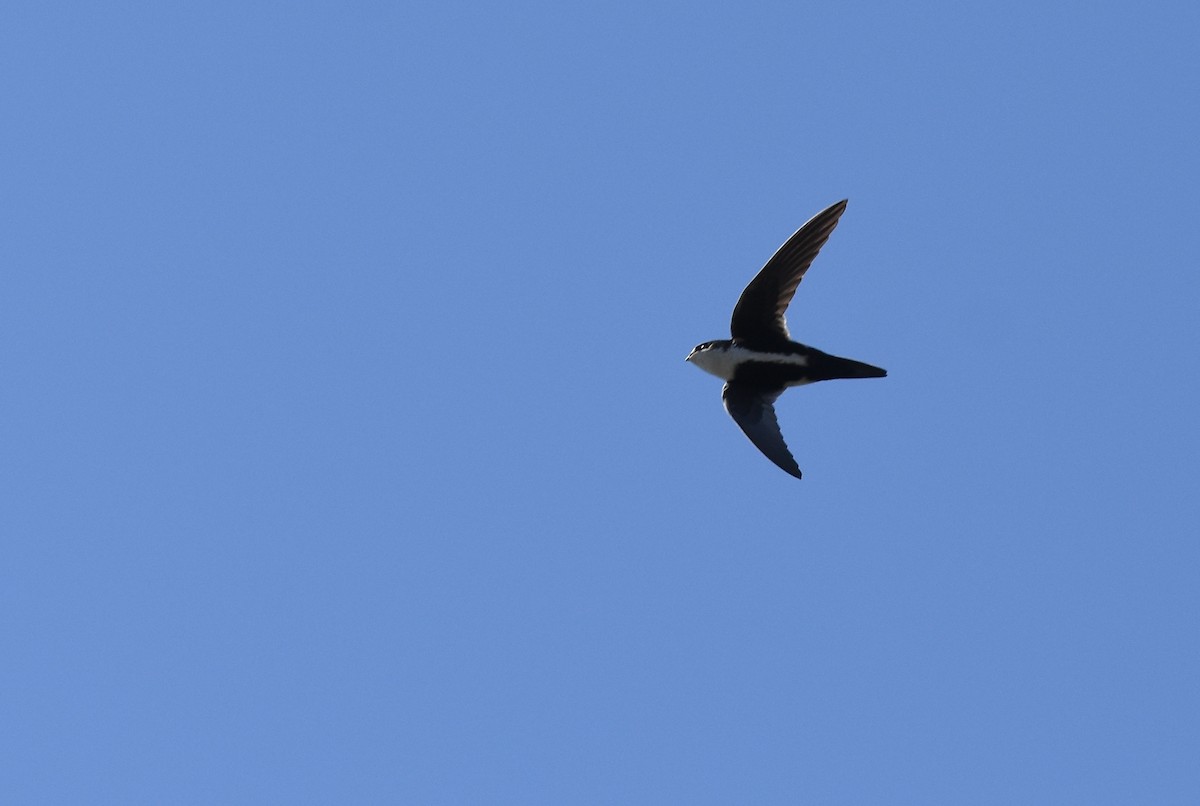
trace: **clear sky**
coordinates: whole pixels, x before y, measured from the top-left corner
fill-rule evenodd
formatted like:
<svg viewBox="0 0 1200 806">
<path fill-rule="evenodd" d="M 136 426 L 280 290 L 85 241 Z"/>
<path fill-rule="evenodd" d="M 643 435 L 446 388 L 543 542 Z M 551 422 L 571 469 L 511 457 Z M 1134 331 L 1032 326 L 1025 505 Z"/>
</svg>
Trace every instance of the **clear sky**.
<svg viewBox="0 0 1200 806">
<path fill-rule="evenodd" d="M 1 12 L 0 487 L 0 801 L 17 804 L 1200 804 L 1200 401 L 1199 6 L 1195 3 L 420 3 L 8 3 Z M 683 362 L 693 344 L 725 337 L 736 296 L 775 248 L 813 213 L 846 196 L 850 207 L 801 287 L 788 317 L 796 340 L 888 368 L 888 379 L 828 382 L 787 393 L 778 415 L 805 477 L 797 482 L 759 455 L 721 408 L 720 381 Z"/>
</svg>

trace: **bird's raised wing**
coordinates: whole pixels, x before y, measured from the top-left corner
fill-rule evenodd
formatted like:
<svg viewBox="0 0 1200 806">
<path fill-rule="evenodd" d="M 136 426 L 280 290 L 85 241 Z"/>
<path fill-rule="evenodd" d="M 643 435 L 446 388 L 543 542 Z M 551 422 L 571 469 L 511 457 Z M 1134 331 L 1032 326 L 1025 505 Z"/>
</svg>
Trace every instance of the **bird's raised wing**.
<svg viewBox="0 0 1200 806">
<path fill-rule="evenodd" d="M 777 419 L 773 404 L 783 391 L 784 387 L 768 388 L 735 382 L 726 383 L 723 389 L 722 396 L 725 409 L 756 447 L 768 458 L 786 472 L 797 478 L 801 478 L 801 472 L 784 441 Z"/>
<path fill-rule="evenodd" d="M 847 205 L 846 199 L 832 205 L 809 220 L 780 247 L 744 290 L 733 311 L 731 330 L 734 339 L 749 346 L 765 348 L 788 342 L 790 337 L 785 318 L 785 311 L 805 273 L 837 224 Z"/>
</svg>

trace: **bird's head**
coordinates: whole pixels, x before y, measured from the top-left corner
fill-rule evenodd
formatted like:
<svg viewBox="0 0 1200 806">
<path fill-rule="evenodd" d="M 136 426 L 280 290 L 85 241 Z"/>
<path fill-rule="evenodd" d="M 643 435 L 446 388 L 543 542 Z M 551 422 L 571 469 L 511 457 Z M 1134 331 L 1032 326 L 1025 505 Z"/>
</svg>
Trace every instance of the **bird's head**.
<svg viewBox="0 0 1200 806">
<path fill-rule="evenodd" d="M 696 345 L 691 351 L 685 360 L 691 362 L 696 358 L 698 354 L 702 353 L 712 348 L 714 343 L 712 342 L 707 342 Z"/>
<path fill-rule="evenodd" d="M 719 340 L 698 344 L 688 355 L 685 360 L 697 366 L 705 371 L 727 380 L 731 375 L 730 358 L 729 349 L 732 343 L 727 340 Z"/>
</svg>

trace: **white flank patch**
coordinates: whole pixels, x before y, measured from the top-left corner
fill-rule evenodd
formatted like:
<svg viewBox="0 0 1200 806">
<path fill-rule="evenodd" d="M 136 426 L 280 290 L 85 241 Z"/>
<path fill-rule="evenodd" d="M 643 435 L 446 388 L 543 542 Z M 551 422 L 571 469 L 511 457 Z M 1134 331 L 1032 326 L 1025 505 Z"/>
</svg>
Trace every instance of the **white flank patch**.
<svg viewBox="0 0 1200 806">
<path fill-rule="evenodd" d="M 808 357 L 803 355 L 755 352 L 737 345 L 723 347 L 715 347 L 699 352 L 695 352 L 687 359 L 702 369 L 726 381 L 731 380 L 738 366 L 749 361 L 804 367 L 808 366 Z"/>
</svg>

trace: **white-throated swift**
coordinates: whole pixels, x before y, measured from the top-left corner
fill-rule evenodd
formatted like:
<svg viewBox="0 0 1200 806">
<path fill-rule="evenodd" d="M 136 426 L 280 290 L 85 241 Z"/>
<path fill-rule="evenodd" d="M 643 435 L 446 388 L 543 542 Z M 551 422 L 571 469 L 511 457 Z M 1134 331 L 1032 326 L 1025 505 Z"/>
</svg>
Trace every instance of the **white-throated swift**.
<svg viewBox="0 0 1200 806">
<path fill-rule="evenodd" d="M 731 340 L 708 341 L 697 345 L 685 359 L 726 382 L 721 395 L 726 410 L 755 446 L 777 466 L 799 479 L 802 473 L 782 437 L 773 403 L 787 388 L 830 379 L 886 377 L 886 370 L 865 363 L 835 356 L 791 340 L 784 314 L 809 266 L 832 233 L 848 202 L 842 199 L 813 217 L 782 245 L 743 291 L 732 313 Z"/>
</svg>

